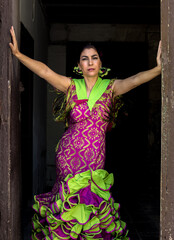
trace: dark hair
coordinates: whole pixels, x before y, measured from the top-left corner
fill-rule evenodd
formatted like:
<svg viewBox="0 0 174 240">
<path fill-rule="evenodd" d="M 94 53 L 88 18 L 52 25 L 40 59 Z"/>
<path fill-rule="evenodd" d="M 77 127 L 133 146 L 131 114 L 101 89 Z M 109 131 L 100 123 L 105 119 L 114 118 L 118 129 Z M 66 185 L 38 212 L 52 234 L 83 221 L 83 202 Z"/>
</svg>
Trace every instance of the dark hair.
<svg viewBox="0 0 174 240">
<path fill-rule="evenodd" d="M 78 64 L 80 60 L 80 56 L 82 52 L 86 49 L 88 49 L 92 48 L 97 51 L 98 54 L 101 60 L 102 60 L 102 54 L 101 50 L 98 49 L 95 45 L 91 43 L 88 43 L 84 45 L 79 49 L 78 62 L 77 60 Z"/>
</svg>

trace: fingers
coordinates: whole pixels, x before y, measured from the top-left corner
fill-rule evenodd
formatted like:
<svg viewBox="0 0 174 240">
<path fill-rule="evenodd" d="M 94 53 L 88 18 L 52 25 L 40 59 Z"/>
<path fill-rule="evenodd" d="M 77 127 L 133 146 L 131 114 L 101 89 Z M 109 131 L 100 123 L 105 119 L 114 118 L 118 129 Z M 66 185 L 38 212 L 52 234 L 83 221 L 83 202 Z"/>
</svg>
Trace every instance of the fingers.
<svg viewBox="0 0 174 240">
<path fill-rule="evenodd" d="M 157 64 L 158 66 L 161 65 L 161 55 L 162 51 L 161 47 L 162 43 L 161 45 L 161 39 L 158 46 L 157 57 Z"/>
<path fill-rule="evenodd" d="M 161 51 L 162 53 L 161 46 L 161 39 L 158 46 L 157 57 L 161 57 Z"/>
<path fill-rule="evenodd" d="M 9 43 L 9 45 L 12 51 L 13 51 L 14 45 L 14 34 L 13 25 L 10 30 L 10 32 L 12 39 L 12 43 Z"/>
<path fill-rule="evenodd" d="M 13 44 L 11 43 L 9 43 L 10 48 L 12 49 L 13 48 Z"/>
<path fill-rule="evenodd" d="M 13 25 L 12 27 L 11 25 L 10 32 L 12 38 L 12 42 L 10 44 L 9 42 L 10 49 L 11 47 L 12 52 L 14 55 L 18 53 L 19 49 L 18 51 L 18 46 L 15 33 Z"/>
<path fill-rule="evenodd" d="M 17 43 L 16 42 L 16 38 L 15 33 L 13 26 L 12 26 L 10 30 L 10 31 L 12 38 L 13 44 Z"/>
</svg>

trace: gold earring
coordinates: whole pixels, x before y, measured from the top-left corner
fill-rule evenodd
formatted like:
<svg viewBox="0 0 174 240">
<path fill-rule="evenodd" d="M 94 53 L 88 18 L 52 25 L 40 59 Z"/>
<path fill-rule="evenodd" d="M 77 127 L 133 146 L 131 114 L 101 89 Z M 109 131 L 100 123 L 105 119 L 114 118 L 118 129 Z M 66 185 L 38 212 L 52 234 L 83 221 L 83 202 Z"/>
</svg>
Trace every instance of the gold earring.
<svg viewBox="0 0 174 240">
<path fill-rule="evenodd" d="M 73 72 L 79 75 L 83 75 L 82 71 L 79 67 L 79 66 L 75 67 L 74 66 Z"/>
</svg>

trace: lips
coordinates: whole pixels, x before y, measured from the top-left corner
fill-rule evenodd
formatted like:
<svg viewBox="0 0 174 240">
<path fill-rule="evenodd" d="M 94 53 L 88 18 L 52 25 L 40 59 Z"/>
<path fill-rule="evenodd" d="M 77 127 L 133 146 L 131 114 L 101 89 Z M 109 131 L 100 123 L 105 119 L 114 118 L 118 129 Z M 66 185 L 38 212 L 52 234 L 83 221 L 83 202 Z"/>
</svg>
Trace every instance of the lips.
<svg viewBox="0 0 174 240">
<path fill-rule="evenodd" d="M 88 71 L 94 71 L 96 69 L 92 68 L 89 68 Z"/>
</svg>

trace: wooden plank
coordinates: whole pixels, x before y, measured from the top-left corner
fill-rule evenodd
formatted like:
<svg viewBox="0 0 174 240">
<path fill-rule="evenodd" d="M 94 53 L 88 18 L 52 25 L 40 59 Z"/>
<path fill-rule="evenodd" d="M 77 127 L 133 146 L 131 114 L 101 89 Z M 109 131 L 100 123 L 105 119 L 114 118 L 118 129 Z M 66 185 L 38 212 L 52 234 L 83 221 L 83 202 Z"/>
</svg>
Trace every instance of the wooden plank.
<svg viewBox="0 0 174 240">
<path fill-rule="evenodd" d="M 18 0 L 14 1 L 10 0 L 1 0 L 0 9 L 0 46 L 0 56 L 1 54 L 0 63 L 0 167 L 0 216 L 0 238 L 9 240 L 16 239 L 21 239 L 20 226 L 20 188 L 20 139 L 20 122 L 19 118 L 20 114 L 19 77 L 19 65 L 17 61 L 13 59 L 8 44 L 11 40 L 9 32 L 10 27 L 13 23 L 15 27 L 18 35 L 19 23 L 19 4 Z"/>
<path fill-rule="evenodd" d="M 162 132 L 161 137 L 162 137 L 161 154 L 161 220 L 160 218 L 161 230 L 160 238 L 161 240 L 165 239 L 172 240 L 174 239 L 174 184 L 174 66 L 174 16 L 174 4 L 173 0 L 161 0 L 161 15 L 162 47 L 163 52 L 162 57 L 163 62 L 162 73 L 162 129 L 161 127 Z"/>
</svg>

